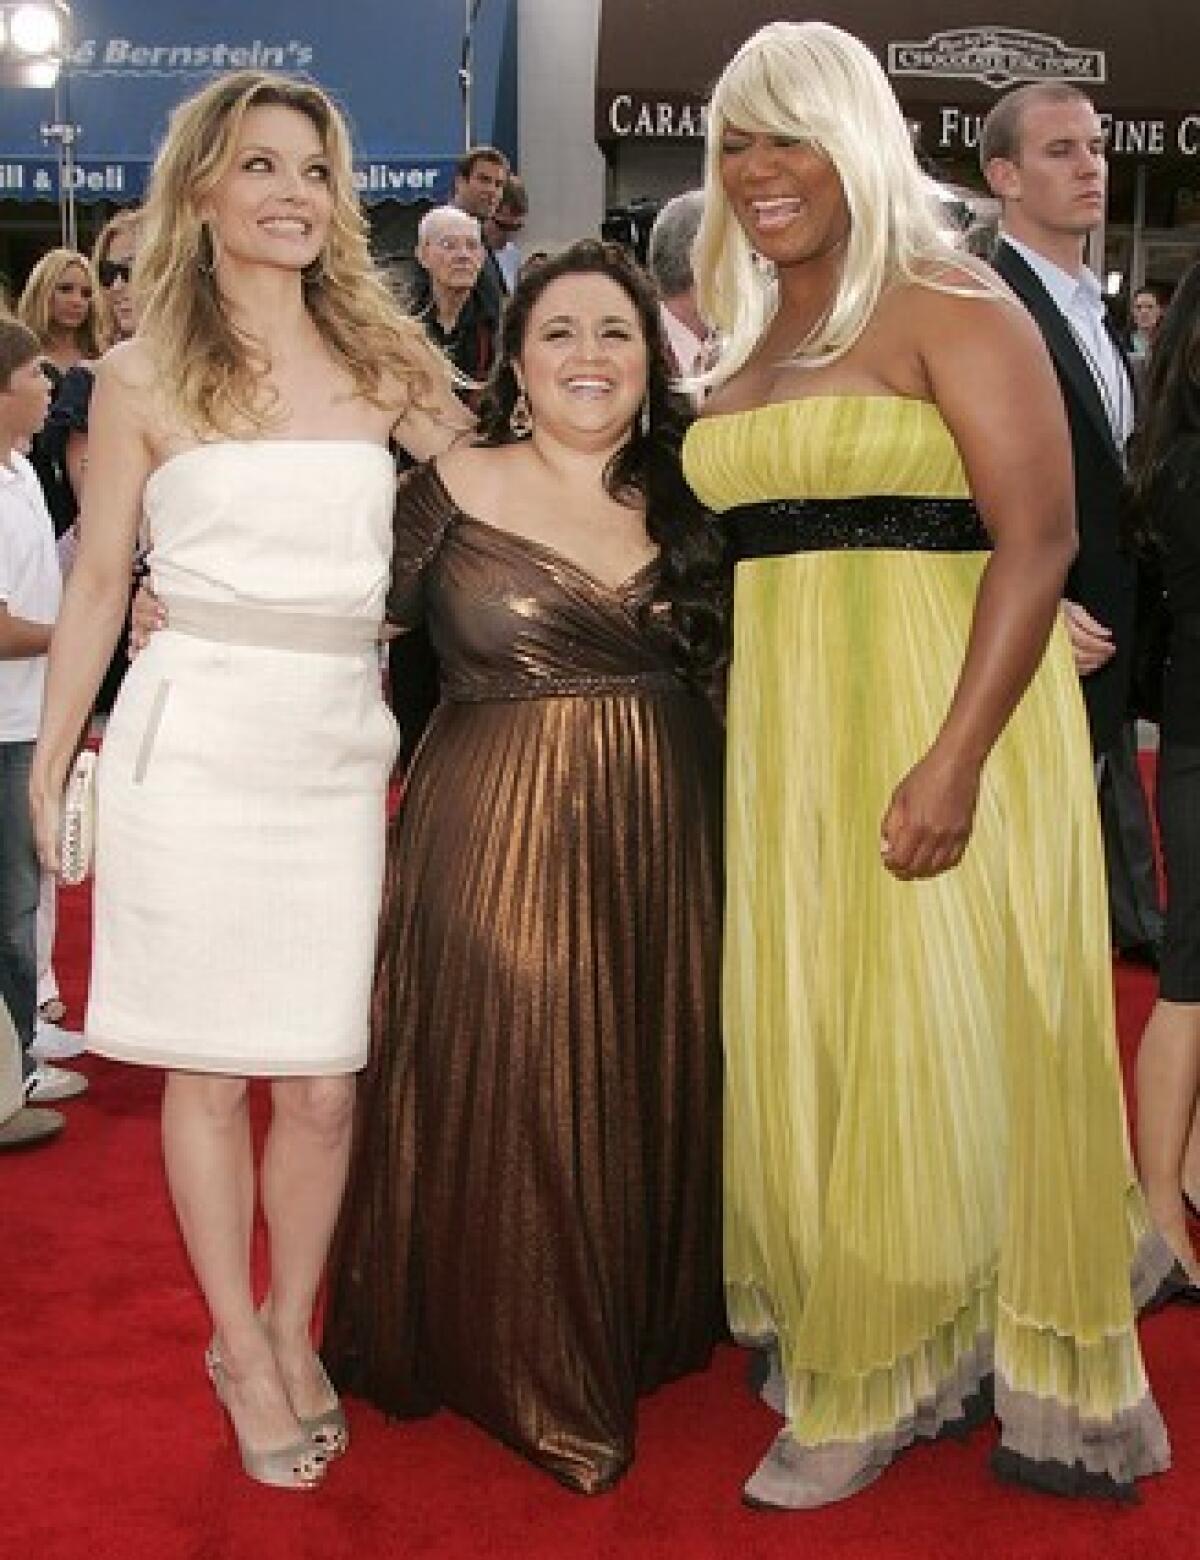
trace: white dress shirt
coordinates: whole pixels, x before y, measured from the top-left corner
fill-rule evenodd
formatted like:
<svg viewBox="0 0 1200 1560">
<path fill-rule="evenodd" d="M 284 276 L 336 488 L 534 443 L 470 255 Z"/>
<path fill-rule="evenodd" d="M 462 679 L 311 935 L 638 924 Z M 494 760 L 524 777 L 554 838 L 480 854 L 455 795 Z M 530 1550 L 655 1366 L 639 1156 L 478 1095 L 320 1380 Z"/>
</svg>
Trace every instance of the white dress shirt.
<svg viewBox="0 0 1200 1560">
<path fill-rule="evenodd" d="M 1076 276 L 1006 233 L 1002 240 L 1011 246 L 1034 271 L 1063 315 L 1093 376 L 1118 449 L 1123 452 L 1133 427 L 1134 415 L 1133 389 L 1125 362 L 1105 323 L 1106 308 L 1098 279 L 1090 269 L 1084 266 Z"/>
</svg>

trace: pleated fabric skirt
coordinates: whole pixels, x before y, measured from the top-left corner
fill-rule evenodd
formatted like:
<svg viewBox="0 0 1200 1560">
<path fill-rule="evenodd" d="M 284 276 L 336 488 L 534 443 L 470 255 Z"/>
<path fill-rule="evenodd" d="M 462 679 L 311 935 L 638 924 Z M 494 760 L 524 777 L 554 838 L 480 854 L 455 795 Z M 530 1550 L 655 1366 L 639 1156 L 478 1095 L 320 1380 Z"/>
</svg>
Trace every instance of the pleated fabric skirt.
<svg viewBox="0 0 1200 1560">
<path fill-rule="evenodd" d="M 1149 1233 L 1129 1154 L 1116 1046 L 1105 890 L 1090 751 L 1079 685 L 1061 627 L 985 769 L 973 836 L 961 866 L 933 881 L 898 882 L 882 866 L 879 828 L 894 788 L 934 741 L 961 669 L 985 554 L 875 551 L 822 552 L 742 563 L 737 570 L 734 656 L 729 705 L 727 908 L 723 998 L 727 1069 L 725 1132 L 725 1270 L 731 1326 L 743 1340 L 772 1347 L 791 1436 L 805 1447 L 860 1442 L 881 1456 L 975 1414 L 993 1382 L 1002 1431 L 999 1471 L 1055 1489 L 1124 1493 L 1136 1476 L 1168 1466 L 1168 1441 L 1147 1385 L 1134 1327 L 1131 1268 L 1147 1294 L 1170 1267 L 1164 1248 Z"/>
<path fill-rule="evenodd" d="M 369 1067 L 363 1079 L 350 1183 L 332 1265 L 325 1352 L 336 1381 L 400 1417 L 445 1405 L 466 1415 L 577 1491 L 611 1486 L 632 1458 L 636 1395 L 705 1363 L 724 1328 L 720 1276 L 719 1111 L 720 730 L 703 700 L 676 693 L 506 700 L 441 706 L 418 756 L 392 834 Z"/>
</svg>

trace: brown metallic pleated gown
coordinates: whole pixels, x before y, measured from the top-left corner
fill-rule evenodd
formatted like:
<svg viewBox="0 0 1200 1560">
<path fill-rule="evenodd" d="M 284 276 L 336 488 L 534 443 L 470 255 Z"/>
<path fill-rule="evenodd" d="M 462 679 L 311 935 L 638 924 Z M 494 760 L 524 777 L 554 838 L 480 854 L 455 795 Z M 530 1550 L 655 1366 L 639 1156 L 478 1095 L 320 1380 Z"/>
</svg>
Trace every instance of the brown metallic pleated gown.
<svg viewBox="0 0 1200 1560">
<path fill-rule="evenodd" d="M 371 1060 L 361 1081 L 355 1154 L 331 1271 L 324 1354 L 339 1385 L 402 1417 L 453 1407 L 575 1489 L 591 1493 L 612 1485 L 632 1460 L 636 1395 L 705 1363 L 724 1328 L 720 1286 L 718 985 L 721 737 L 708 702 L 676 678 L 664 647 L 642 627 L 640 609 L 652 593 L 654 565 L 612 590 L 559 555 L 458 512 L 433 469 L 413 474 L 399 500 L 391 616 L 403 624 L 426 614 L 441 669 L 443 699 L 417 756 L 390 838 Z"/>
</svg>

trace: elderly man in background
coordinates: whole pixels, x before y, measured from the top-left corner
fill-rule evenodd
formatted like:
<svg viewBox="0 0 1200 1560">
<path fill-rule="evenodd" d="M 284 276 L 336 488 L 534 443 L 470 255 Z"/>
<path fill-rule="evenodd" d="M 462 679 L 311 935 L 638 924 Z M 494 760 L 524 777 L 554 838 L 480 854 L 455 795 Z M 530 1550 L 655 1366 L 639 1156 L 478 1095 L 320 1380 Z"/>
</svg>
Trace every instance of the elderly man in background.
<svg viewBox="0 0 1200 1560">
<path fill-rule="evenodd" d="M 485 255 L 479 220 L 454 206 L 441 206 L 428 211 L 419 224 L 415 256 L 420 270 L 412 306 L 432 339 L 440 346 L 460 373 L 475 381 L 483 381 L 490 367 L 495 346 L 495 323 L 480 301 L 476 290 Z M 462 397 L 473 404 L 474 392 L 467 388 Z"/>
</svg>

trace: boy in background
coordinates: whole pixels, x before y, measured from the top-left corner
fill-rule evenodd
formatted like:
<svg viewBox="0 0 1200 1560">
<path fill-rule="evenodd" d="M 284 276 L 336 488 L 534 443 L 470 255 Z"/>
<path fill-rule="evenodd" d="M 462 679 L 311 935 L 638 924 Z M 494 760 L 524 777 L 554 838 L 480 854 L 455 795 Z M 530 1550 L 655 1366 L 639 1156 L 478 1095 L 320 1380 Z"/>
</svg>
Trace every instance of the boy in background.
<svg viewBox="0 0 1200 1560">
<path fill-rule="evenodd" d="M 0 319 L 0 996 L 9 1011 L 21 1046 L 25 1099 L 39 1106 L 82 1094 L 88 1085 L 83 1075 L 37 1061 L 31 1053 L 36 1036 L 54 1042 L 53 1028 L 37 1018 L 36 923 L 40 878 L 29 807 L 28 787 L 32 756 L 41 710 L 47 651 L 61 596 L 61 581 L 52 524 L 35 471 L 21 452 L 45 422 L 51 389 L 40 365 L 41 347 L 33 333 L 14 319 Z"/>
</svg>

